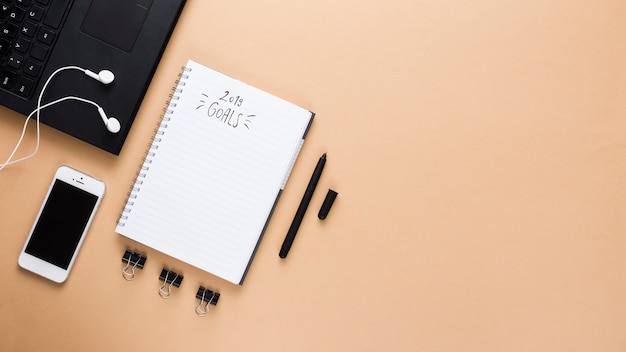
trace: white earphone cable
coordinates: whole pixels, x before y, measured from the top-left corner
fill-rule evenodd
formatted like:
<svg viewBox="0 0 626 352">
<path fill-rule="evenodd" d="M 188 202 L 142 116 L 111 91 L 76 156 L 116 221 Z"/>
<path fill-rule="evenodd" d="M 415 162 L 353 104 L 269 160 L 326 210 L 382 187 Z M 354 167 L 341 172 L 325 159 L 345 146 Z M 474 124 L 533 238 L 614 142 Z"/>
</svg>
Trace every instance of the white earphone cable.
<svg viewBox="0 0 626 352">
<path fill-rule="evenodd" d="M 40 136 L 39 117 L 37 117 L 37 134 L 36 145 L 34 151 L 30 154 L 24 157 L 15 160 L 11 160 L 14 156 L 22 142 L 29 122 L 34 114 L 46 108 L 64 101 L 71 100 L 79 101 L 93 105 L 97 108 L 100 107 L 94 102 L 83 98 L 72 96 L 67 96 L 48 103 L 40 107 L 36 110 L 30 113 L 25 120 L 21 134 L 19 139 L 15 147 L 5 163 L 0 164 L 0 171 L 5 167 L 19 162 L 27 159 L 35 155 L 39 148 L 40 140 Z"/>
<path fill-rule="evenodd" d="M 77 66 L 65 66 L 54 71 L 47 79 L 38 97 L 37 108 L 27 116 L 23 127 L 21 135 L 17 143 L 12 152 L 4 163 L 0 165 L 0 171 L 2 171 L 5 167 L 30 158 L 34 156 L 38 151 L 40 143 L 40 114 L 41 110 L 61 102 L 68 100 L 75 100 L 94 105 L 98 109 L 101 107 L 93 101 L 78 97 L 72 96 L 67 96 L 48 103 L 42 106 L 41 103 L 43 95 L 49 83 L 51 82 L 52 78 L 60 72 L 67 70 L 78 70 L 85 73 L 88 70 Z M 23 140 L 30 119 L 36 112 L 36 145 L 34 150 L 31 154 L 16 160 L 12 160 L 20 146 Z"/>
</svg>

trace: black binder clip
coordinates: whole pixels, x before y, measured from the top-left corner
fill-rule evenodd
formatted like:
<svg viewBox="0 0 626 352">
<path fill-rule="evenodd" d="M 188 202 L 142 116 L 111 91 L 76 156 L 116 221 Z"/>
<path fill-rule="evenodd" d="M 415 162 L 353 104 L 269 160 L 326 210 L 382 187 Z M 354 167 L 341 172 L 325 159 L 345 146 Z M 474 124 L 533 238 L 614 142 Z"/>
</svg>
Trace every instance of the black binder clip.
<svg viewBox="0 0 626 352">
<path fill-rule="evenodd" d="M 122 258 L 122 262 L 127 264 L 122 270 L 122 275 L 125 280 L 130 281 L 134 280 L 135 276 L 135 272 L 137 268 L 142 269 L 144 267 L 147 257 L 134 252 L 127 249 L 124 254 Z"/>
<path fill-rule="evenodd" d="M 160 286 L 159 290 L 159 294 L 162 298 L 167 299 L 171 294 L 172 286 L 180 287 L 181 284 L 184 277 L 176 273 L 177 272 L 170 271 L 165 268 L 163 268 L 160 274 L 159 279 L 165 282 Z"/>
<path fill-rule="evenodd" d="M 201 301 L 195 309 L 196 314 L 202 317 L 206 315 L 209 311 L 209 304 L 216 305 L 219 299 L 220 295 L 219 293 L 213 291 L 206 288 L 200 285 L 195 297 Z"/>
</svg>

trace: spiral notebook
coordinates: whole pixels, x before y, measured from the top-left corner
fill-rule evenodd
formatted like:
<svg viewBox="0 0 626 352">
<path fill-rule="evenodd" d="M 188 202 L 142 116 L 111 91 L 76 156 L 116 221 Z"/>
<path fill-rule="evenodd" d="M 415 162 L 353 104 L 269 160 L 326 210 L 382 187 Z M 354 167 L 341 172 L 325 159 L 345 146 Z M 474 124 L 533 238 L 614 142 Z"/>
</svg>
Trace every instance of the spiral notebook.
<svg viewBox="0 0 626 352">
<path fill-rule="evenodd" d="M 134 184 L 116 228 L 117 233 L 234 283 L 242 284 L 274 208 L 301 148 L 314 114 L 309 111 L 189 59 L 182 73 Z"/>
</svg>

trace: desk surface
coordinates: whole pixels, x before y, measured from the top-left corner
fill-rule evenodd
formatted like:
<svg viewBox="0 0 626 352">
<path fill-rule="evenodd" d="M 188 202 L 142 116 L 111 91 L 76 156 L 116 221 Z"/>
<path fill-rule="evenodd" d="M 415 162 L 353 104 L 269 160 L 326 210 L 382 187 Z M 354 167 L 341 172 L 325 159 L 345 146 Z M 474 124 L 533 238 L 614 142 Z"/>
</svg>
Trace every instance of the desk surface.
<svg viewBox="0 0 626 352">
<path fill-rule="evenodd" d="M 120 155 L 115 157 L 49 128 L 42 128 L 42 147 L 36 157 L 0 172 L 0 332 L 0 351 L 57 351 L 188 350 L 205 347 L 215 351 L 622 351 L 626 349 L 626 59 L 626 6 L 622 0 L 576 1 L 382 1 L 246 2 L 189 0 Z M 318 113 L 243 287 L 233 285 L 120 237 L 113 231 L 133 178 L 181 66 L 189 57 Z M 57 286 L 17 268 L 17 257 L 55 169 L 63 163 L 102 178 L 109 188 L 68 282 Z M 317 158 L 327 150 L 328 162 L 311 207 L 319 208 L 328 187 L 340 193 L 327 220 L 321 222 L 310 209 L 287 260 L 278 259 L 278 251 Z M 2 108 L 0 123 L 0 153 L 7 156 L 18 137 L 24 118 Z M 132 283 L 121 279 L 121 257 L 126 246 L 148 253 L 148 265 Z M 158 296 L 158 275 L 163 264 L 185 273 L 185 283 L 166 301 Z M 220 291 L 219 304 L 204 318 L 194 315 L 198 283 Z M 30 130 L 24 151 L 34 146 L 34 130 Z"/>
</svg>

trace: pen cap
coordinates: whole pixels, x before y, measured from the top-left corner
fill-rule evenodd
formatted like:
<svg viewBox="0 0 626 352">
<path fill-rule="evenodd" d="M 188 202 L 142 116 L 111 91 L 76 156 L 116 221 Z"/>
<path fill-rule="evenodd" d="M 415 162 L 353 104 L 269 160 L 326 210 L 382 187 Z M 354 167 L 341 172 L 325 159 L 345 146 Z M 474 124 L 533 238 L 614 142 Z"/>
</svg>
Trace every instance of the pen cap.
<svg viewBox="0 0 626 352">
<path fill-rule="evenodd" d="M 338 194 L 338 193 L 334 191 L 331 189 L 329 189 L 327 194 L 318 214 L 318 218 L 322 220 L 324 220 L 327 216 L 334 201 Z"/>
</svg>

